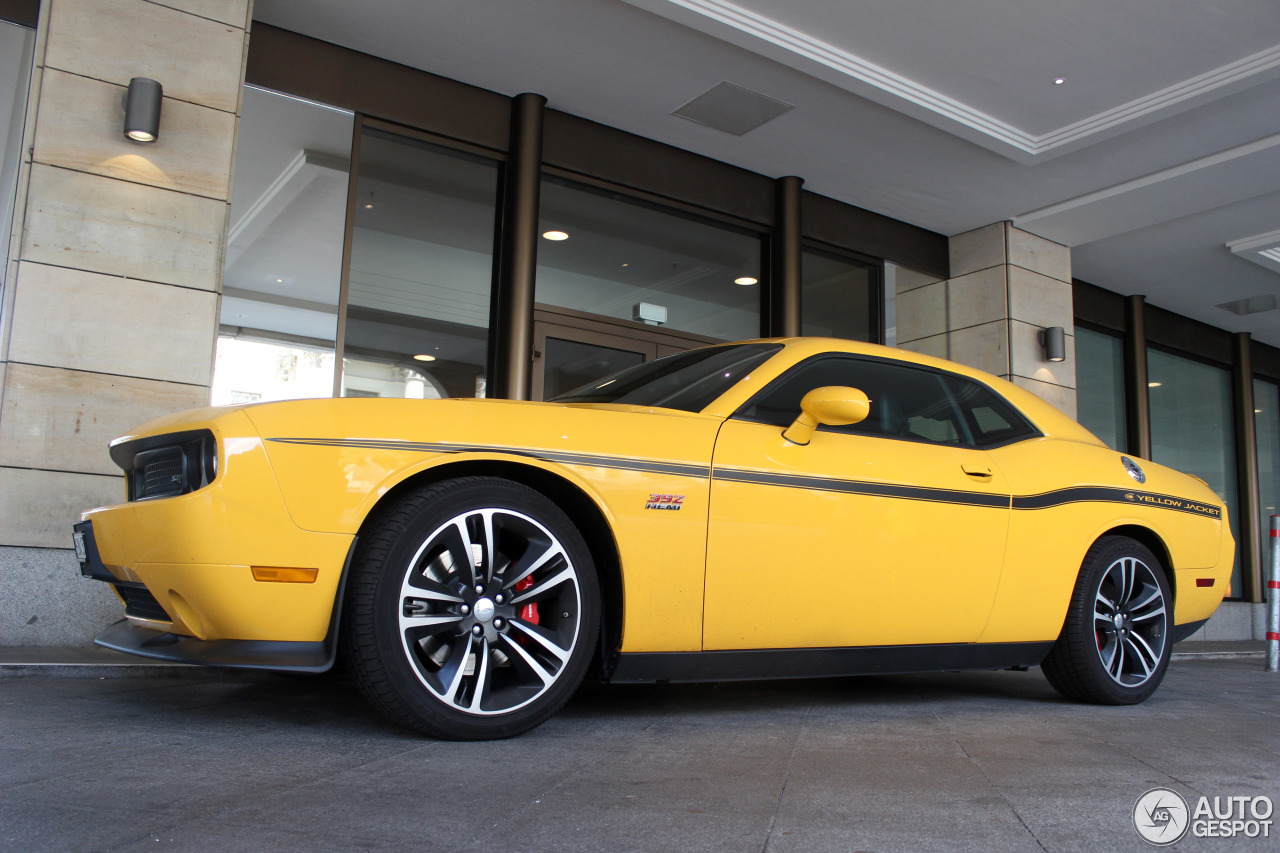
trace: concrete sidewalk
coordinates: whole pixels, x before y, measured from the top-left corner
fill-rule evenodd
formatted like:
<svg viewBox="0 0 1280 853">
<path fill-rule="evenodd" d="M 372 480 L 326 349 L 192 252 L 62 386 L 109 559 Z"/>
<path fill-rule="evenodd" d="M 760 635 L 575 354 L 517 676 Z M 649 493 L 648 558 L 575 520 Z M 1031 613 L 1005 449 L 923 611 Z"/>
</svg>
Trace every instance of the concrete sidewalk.
<svg viewBox="0 0 1280 853">
<path fill-rule="evenodd" d="M 1210 660 L 1178 657 L 1158 694 L 1141 706 L 1114 709 L 1059 700 L 1038 671 L 959 673 L 749 684 L 587 687 L 549 724 L 513 741 L 465 744 L 431 741 L 388 725 L 349 686 L 326 680 L 160 666 L 143 673 L 97 665 L 96 674 L 50 679 L 32 660 L 26 676 L 0 680 L 0 850 L 346 851 L 350 850 L 701 851 L 1147 851 L 1131 824 L 1135 800 L 1152 787 L 1167 786 L 1186 796 L 1280 796 L 1280 675 L 1264 673 L 1261 658 Z M 1174 850 L 1276 850 L 1274 832 L 1270 839 L 1182 840 Z"/>
</svg>

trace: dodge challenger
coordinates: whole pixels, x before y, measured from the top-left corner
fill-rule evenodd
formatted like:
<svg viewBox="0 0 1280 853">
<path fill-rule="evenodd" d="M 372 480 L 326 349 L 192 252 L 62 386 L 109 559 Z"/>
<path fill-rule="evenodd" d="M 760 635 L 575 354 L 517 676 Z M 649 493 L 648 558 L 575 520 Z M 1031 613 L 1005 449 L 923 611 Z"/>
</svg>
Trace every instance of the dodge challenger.
<svg viewBox="0 0 1280 853">
<path fill-rule="evenodd" d="M 505 738 L 529 730 L 556 713 L 586 676 L 605 682 L 695 681 L 1039 667 L 1057 691 L 1075 701 L 1132 705 L 1153 694 L 1166 672 L 1173 644 L 1208 620 L 1227 591 L 1234 551 L 1222 499 L 1199 479 L 1115 451 L 1029 391 L 969 367 L 902 350 L 831 339 L 793 338 L 711 346 L 638 365 L 544 403 L 488 399 L 315 399 L 194 410 L 155 420 L 112 442 L 110 456 L 125 474 L 125 502 L 84 512 L 72 535 L 83 575 L 112 585 L 126 617 L 96 639 L 104 647 L 151 658 L 232 667 L 323 673 L 340 658 L 365 696 L 396 721 L 437 738 Z"/>
</svg>

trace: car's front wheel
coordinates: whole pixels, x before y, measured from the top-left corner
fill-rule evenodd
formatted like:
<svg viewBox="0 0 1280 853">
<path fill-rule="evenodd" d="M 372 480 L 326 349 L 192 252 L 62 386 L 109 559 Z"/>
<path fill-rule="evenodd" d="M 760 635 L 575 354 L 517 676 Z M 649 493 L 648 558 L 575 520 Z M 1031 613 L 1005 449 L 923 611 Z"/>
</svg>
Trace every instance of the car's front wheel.
<svg viewBox="0 0 1280 853">
<path fill-rule="evenodd" d="M 1062 632 L 1041 668 L 1052 686 L 1066 698 L 1111 705 L 1134 704 L 1144 701 L 1158 688 L 1167 668 L 1172 648 L 1173 598 L 1163 567 L 1149 549 L 1130 538 L 1109 535 L 1098 540 L 1086 554 L 1073 593 Z"/>
<path fill-rule="evenodd" d="M 466 740 L 511 737 L 541 724 L 561 707 L 578 687 L 591 657 L 598 624 L 598 587 L 590 553 L 574 524 L 551 500 L 526 486 L 495 478 L 471 477 L 437 483 L 405 495 L 381 513 L 363 535 L 347 587 L 342 633 L 347 662 L 358 685 L 373 703 L 401 723 L 439 738 Z"/>
</svg>

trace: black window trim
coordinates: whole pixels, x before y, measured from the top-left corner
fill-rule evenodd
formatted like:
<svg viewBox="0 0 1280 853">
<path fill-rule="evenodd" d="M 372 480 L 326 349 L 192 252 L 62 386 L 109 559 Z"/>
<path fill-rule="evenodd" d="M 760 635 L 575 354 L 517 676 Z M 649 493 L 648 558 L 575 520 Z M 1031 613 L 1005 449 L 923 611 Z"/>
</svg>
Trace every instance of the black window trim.
<svg viewBox="0 0 1280 853">
<path fill-rule="evenodd" d="M 980 443 L 954 445 L 906 436 L 872 435 L 861 436 L 868 438 L 878 438 L 945 447 L 959 447 L 974 450 L 986 451 L 1037 438 L 1043 438 L 1044 434 L 1016 405 L 990 386 L 976 379 L 947 370 L 903 360 L 863 354 L 832 351 L 813 355 L 790 367 L 754 394 L 731 414 L 729 419 L 757 423 L 770 423 L 761 419 L 744 414 L 756 401 L 796 372 L 817 360 L 832 357 L 904 367 L 978 385 L 1004 402 L 1026 430 L 1026 434 L 986 444 Z M 962 407 L 952 398 L 953 403 L 965 419 L 965 429 L 973 429 Z M 841 433 L 820 423 L 817 430 L 837 434 L 858 435 L 855 433 Z M 952 390 L 943 382 L 944 387 L 949 397 L 953 396 Z"/>
</svg>

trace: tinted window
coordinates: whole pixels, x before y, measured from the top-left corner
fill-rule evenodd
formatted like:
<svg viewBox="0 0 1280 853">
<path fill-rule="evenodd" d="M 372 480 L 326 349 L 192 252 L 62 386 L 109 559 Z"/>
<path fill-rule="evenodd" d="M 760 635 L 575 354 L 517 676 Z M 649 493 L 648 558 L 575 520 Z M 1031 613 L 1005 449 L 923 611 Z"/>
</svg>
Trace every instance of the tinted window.
<svg viewBox="0 0 1280 853">
<path fill-rule="evenodd" d="M 846 426 L 820 426 L 823 431 L 873 435 L 943 444 L 966 445 L 972 443 L 964 422 L 945 385 L 942 374 L 888 362 L 835 356 L 814 359 L 799 366 L 773 383 L 738 412 L 736 416 L 786 427 L 800 414 L 800 401 L 806 393 L 821 386 L 849 386 L 863 391 L 871 400 L 870 414 L 863 422 Z"/>
<path fill-rule="evenodd" d="M 818 387 L 834 385 L 854 387 L 867 394 L 871 402 L 870 415 L 861 423 L 845 426 L 820 426 L 822 431 L 881 436 L 940 444 L 989 447 L 1036 435 L 1035 430 L 1005 401 L 988 388 L 970 380 L 930 370 L 884 361 L 833 356 L 815 359 L 798 366 L 765 389 L 738 412 L 737 417 L 787 427 L 800 413 L 800 402 L 805 393 Z"/>
<path fill-rule="evenodd" d="M 694 412 L 700 411 L 782 348 L 777 344 L 744 344 L 700 349 L 674 355 L 633 367 L 554 398 L 553 402 L 576 403 L 614 403 L 661 407 Z"/>
<path fill-rule="evenodd" d="M 978 447 L 996 447 L 1038 435 L 1040 434 L 1009 404 L 992 390 L 976 382 L 956 376 L 948 375 L 946 380 L 953 397 L 963 413 L 968 428 Z"/>
</svg>

